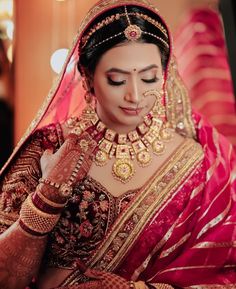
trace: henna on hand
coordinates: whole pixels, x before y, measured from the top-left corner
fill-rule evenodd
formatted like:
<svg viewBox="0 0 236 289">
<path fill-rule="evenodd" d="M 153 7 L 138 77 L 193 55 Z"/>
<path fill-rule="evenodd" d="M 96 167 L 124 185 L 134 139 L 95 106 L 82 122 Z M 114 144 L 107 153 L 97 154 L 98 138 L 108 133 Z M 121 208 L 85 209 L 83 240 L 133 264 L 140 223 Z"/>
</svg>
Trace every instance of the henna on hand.
<svg viewBox="0 0 236 289">
<path fill-rule="evenodd" d="M 92 158 L 93 152 L 97 144 L 86 131 L 82 135 L 78 136 L 74 134 L 70 134 L 64 143 L 57 152 L 53 154 L 50 150 L 46 150 L 42 156 L 40 161 L 41 165 L 42 174 L 42 178 L 50 179 L 52 181 L 59 184 L 68 182 L 76 168 L 77 172 L 72 185 L 78 182 L 83 179 L 86 175 L 92 163 Z M 61 203 L 65 202 L 65 199 L 59 196 L 57 189 L 45 184 L 40 184 L 37 188 L 46 197 L 50 200 Z M 78 170 L 78 163 L 81 164 Z"/>
<path fill-rule="evenodd" d="M 91 278 L 98 279 L 98 283 L 99 281 L 101 286 L 100 285 L 99 289 L 129 289 L 130 287 L 130 282 L 125 279 L 122 277 L 115 274 L 109 272 L 101 271 L 90 269 L 88 269 L 84 274 L 89 277 Z"/>
<path fill-rule="evenodd" d="M 29 234 L 23 233 L 21 228 L 19 226 L 17 222 L 6 231 L 0 236 L 0 289 L 22 289 L 26 287 L 30 282 L 33 276 L 36 276 L 39 268 L 44 251 L 47 238 L 45 237 L 42 238 L 30 236 Z"/>
</svg>

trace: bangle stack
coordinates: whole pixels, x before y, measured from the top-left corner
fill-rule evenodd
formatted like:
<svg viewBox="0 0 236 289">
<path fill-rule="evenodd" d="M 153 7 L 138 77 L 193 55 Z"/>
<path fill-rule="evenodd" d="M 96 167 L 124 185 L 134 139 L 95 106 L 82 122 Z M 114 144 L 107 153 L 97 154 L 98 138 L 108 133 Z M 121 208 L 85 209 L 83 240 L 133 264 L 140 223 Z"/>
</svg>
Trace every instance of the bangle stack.
<svg viewBox="0 0 236 289">
<path fill-rule="evenodd" d="M 60 217 L 60 215 L 67 202 L 63 203 L 56 203 L 48 199 L 37 188 L 36 192 L 28 196 L 24 203 L 22 205 L 20 212 L 19 224 L 22 230 L 32 236 L 43 236 L 51 232 L 57 223 Z M 82 165 L 84 160 L 85 154 L 82 152 L 71 176 L 67 182 L 60 184 L 44 178 L 40 178 L 39 182 L 53 187 L 58 190 L 58 195 L 64 199 L 68 198 L 72 195 L 73 189 L 72 185 L 76 180 L 78 176 Z M 88 146 L 87 140 L 81 140 L 80 145 L 83 151 L 86 151 L 86 145 Z"/>
<path fill-rule="evenodd" d="M 19 223 L 21 228 L 26 232 L 31 235 L 36 236 L 42 236 L 48 234 L 54 227 L 58 221 L 60 217 L 60 213 L 62 209 L 62 204 L 58 204 L 54 203 L 47 199 L 43 196 L 45 198 L 43 201 L 42 194 L 40 196 L 37 192 L 32 195 L 29 195 L 21 207 Z M 64 208 L 64 203 L 63 206 Z"/>
<path fill-rule="evenodd" d="M 43 212 L 50 214 L 60 214 L 67 203 L 68 202 L 62 203 L 64 204 L 56 203 L 46 198 L 40 191 L 41 190 L 36 190 L 36 191 L 32 196 L 32 201 L 35 206 L 40 210 Z"/>
</svg>

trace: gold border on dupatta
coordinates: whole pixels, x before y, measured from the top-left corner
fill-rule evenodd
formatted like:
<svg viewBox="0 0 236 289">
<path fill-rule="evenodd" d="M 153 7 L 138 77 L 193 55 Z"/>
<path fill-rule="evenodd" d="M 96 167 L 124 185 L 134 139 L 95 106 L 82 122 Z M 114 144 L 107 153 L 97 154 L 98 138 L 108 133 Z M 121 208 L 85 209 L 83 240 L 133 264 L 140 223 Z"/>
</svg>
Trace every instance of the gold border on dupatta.
<svg viewBox="0 0 236 289">
<path fill-rule="evenodd" d="M 96 268 L 101 270 L 112 271 L 117 267 L 134 243 L 143 229 L 152 218 L 155 215 L 163 209 L 166 203 L 171 197 L 183 181 L 203 159 L 203 152 L 201 146 L 192 139 L 185 139 L 183 144 L 178 148 L 174 154 L 161 169 L 157 171 L 153 177 L 129 208 L 117 220 L 112 229 L 100 246 L 95 254 L 88 263 L 89 267 Z"/>
</svg>

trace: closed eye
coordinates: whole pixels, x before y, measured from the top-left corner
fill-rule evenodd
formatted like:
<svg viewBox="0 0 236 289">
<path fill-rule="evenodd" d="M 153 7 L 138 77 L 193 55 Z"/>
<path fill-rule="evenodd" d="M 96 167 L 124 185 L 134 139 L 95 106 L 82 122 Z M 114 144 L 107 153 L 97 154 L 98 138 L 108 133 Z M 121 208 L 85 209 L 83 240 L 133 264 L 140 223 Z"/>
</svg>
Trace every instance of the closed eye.
<svg viewBox="0 0 236 289">
<path fill-rule="evenodd" d="M 115 86 L 119 86 L 125 84 L 126 82 L 126 80 L 119 81 L 115 81 L 113 80 L 109 77 L 107 77 L 108 84 Z"/>
<path fill-rule="evenodd" d="M 154 83 L 158 81 L 159 80 L 158 77 L 153 77 L 155 78 L 147 79 L 142 79 L 143 82 L 148 83 Z"/>
</svg>

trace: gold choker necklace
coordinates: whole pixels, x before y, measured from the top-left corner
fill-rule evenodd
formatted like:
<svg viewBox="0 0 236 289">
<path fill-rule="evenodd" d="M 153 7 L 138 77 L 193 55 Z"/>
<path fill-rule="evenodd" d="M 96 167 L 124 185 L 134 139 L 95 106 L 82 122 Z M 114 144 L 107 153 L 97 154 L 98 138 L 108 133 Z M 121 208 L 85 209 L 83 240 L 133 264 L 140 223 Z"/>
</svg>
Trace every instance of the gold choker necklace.
<svg viewBox="0 0 236 289">
<path fill-rule="evenodd" d="M 104 166 L 111 159 L 115 158 L 112 170 L 113 177 L 123 183 L 127 182 L 135 175 L 134 161 L 136 160 L 138 165 L 142 167 L 148 166 L 152 160 L 152 152 L 157 155 L 163 154 L 165 147 L 164 142 L 169 141 L 172 137 L 172 130 L 165 125 L 162 120 L 154 116 L 150 113 L 144 118 L 144 122 L 141 124 L 134 130 L 126 134 L 119 134 L 112 130 L 106 127 L 106 125 L 100 121 L 95 111 L 93 110 L 86 110 L 83 114 L 82 119 L 76 121 L 75 125 L 75 119 L 70 119 L 67 123 L 69 127 L 73 128 L 72 132 L 79 134 L 89 128 L 93 127 L 94 135 L 99 134 L 101 135 L 94 157 L 94 163 L 99 166 Z"/>
</svg>

